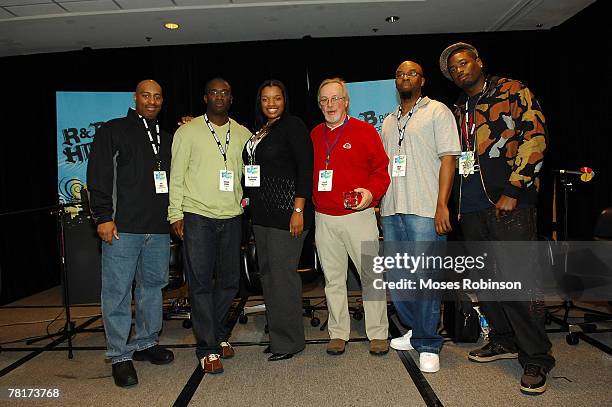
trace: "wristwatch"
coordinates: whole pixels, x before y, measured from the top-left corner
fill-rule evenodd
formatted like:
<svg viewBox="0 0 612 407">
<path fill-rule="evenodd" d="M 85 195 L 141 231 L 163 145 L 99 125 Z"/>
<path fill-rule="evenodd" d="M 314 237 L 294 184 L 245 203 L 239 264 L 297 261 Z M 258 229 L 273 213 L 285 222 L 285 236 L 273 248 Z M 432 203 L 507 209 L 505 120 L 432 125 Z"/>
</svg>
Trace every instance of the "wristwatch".
<svg viewBox="0 0 612 407">
<path fill-rule="evenodd" d="M 303 211 L 303 209 L 298 207 L 294 208 L 294 211 L 298 213 L 302 213 Z"/>
</svg>

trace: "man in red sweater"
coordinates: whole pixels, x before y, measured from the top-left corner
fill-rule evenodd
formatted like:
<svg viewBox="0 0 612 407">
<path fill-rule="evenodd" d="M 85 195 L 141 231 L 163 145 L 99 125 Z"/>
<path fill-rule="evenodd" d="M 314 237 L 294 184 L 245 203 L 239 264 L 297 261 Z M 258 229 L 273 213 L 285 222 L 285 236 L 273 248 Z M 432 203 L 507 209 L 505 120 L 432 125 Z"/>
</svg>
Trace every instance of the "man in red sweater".
<svg viewBox="0 0 612 407">
<path fill-rule="evenodd" d="M 329 313 L 328 330 L 331 338 L 326 352 L 335 356 L 344 353 L 346 342 L 349 338 L 350 330 L 346 281 L 349 255 L 355 265 L 361 279 L 364 290 L 369 287 L 363 282 L 374 278 L 363 278 L 373 271 L 362 269 L 361 258 L 361 242 L 377 242 L 379 235 L 374 209 L 388 188 L 390 181 L 388 173 L 388 158 L 380 138 L 374 127 L 364 122 L 347 116 L 349 97 L 345 82 L 339 78 L 325 79 L 318 88 L 318 102 L 326 121 L 314 128 L 311 134 L 314 148 L 313 191 L 313 200 L 315 207 L 315 238 L 319 256 L 324 272 L 326 284 L 325 290 Z M 383 355 L 388 352 L 388 322 L 386 312 L 386 300 L 364 296 L 363 304 L 365 315 L 366 333 L 370 342 L 370 354 Z M 345 193 L 355 192 L 357 196 L 354 203 L 345 203 Z"/>
</svg>

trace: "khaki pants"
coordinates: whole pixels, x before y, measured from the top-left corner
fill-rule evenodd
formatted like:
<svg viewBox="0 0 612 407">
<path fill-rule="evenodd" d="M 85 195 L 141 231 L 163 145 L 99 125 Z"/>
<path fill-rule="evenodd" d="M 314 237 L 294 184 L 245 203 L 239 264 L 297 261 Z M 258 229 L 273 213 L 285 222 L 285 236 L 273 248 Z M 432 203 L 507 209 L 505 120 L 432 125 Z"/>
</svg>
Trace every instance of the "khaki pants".
<svg viewBox="0 0 612 407">
<path fill-rule="evenodd" d="M 348 303 L 346 282 L 349 255 L 355 265 L 360 277 L 363 281 L 362 273 L 372 273 L 372 270 L 362 270 L 361 257 L 361 243 L 365 241 L 378 241 L 379 234 L 373 207 L 365 210 L 341 216 L 332 216 L 319 213 L 315 213 L 315 239 L 318 253 L 324 273 L 326 285 L 325 290 L 329 314 L 328 327 L 330 338 L 348 340 L 350 335 L 350 317 L 348 309 Z M 388 339 L 388 332 L 387 306 L 386 301 L 368 301 L 364 299 L 363 304 L 365 315 L 365 326 L 368 339 Z"/>
</svg>

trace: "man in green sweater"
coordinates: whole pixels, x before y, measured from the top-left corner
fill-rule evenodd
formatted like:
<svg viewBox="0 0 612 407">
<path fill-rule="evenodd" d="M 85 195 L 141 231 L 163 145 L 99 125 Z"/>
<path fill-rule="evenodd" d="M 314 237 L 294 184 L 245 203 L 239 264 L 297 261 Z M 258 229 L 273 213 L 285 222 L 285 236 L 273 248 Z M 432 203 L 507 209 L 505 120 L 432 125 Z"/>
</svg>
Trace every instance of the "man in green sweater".
<svg viewBox="0 0 612 407">
<path fill-rule="evenodd" d="M 206 84 L 204 99 L 207 113 L 192 120 L 178 129 L 173 140 L 168 218 L 173 233 L 184 241 L 184 267 L 188 282 L 193 328 L 197 343 L 196 354 L 205 373 L 220 373 L 224 370 L 220 358 L 233 357 L 234 351 L 228 341 L 229 333 L 225 325 L 230 306 L 239 288 L 240 260 L 241 218 L 243 210 L 240 204 L 242 196 L 241 178 L 243 173 L 242 150 L 252 134 L 227 115 L 232 102 L 231 88 L 227 81 L 215 77 Z"/>
</svg>

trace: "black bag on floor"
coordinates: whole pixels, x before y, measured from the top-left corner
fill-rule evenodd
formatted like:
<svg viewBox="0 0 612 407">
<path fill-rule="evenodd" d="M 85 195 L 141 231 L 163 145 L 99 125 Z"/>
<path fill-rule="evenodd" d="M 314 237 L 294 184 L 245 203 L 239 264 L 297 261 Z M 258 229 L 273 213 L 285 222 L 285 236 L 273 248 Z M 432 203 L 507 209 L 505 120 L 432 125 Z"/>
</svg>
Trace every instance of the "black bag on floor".
<svg viewBox="0 0 612 407">
<path fill-rule="evenodd" d="M 454 301 L 445 301 L 443 313 L 443 326 L 451 340 L 456 343 L 463 342 L 467 342 L 472 343 L 477 342 L 480 336 L 480 329 L 479 316 L 477 312 L 473 307 L 471 300 L 467 294 L 463 292 L 457 292 L 456 297 Z"/>
</svg>

